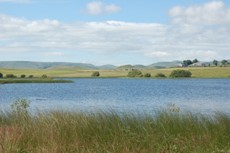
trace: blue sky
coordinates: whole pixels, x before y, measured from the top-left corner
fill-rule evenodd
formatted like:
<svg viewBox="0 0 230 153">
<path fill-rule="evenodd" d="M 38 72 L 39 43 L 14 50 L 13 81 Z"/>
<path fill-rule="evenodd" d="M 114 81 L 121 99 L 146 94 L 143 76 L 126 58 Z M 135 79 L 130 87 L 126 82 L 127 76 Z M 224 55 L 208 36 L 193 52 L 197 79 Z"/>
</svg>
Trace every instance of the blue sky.
<svg viewBox="0 0 230 153">
<path fill-rule="evenodd" d="M 191 1 L 179 0 L 163 0 L 159 1 L 147 0 L 136 1 L 128 0 L 100 0 L 96 1 L 86 0 L 0 0 L 0 60 L 54 61 L 77 62 L 91 63 L 96 65 L 111 64 L 119 65 L 124 64 L 149 64 L 160 61 L 167 61 L 189 59 L 197 58 L 203 61 L 218 59 L 230 59 L 230 0 L 195 0 Z"/>
</svg>

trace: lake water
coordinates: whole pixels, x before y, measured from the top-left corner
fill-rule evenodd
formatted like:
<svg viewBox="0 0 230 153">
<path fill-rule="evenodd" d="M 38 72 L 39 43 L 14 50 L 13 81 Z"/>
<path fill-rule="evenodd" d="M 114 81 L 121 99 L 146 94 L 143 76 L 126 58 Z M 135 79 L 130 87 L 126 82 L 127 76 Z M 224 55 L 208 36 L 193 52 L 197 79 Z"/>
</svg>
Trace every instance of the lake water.
<svg viewBox="0 0 230 153">
<path fill-rule="evenodd" d="M 106 111 L 112 110 L 119 112 L 152 113 L 158 109 L 167 108 L 169 105 L 174 104 L 182 110 L 203 113 L 212 113 L 216 111 L 224 112 L 229 114 L 230 106 L 230 79 L 125 79 L 120 78 L 116 79 L 72 79 L 75 83 L 33 84 L 8 84 L 0 85 L 0 106 L 4 109 L 9 109 L 10 104 L 18 98 L 24 98 L 31 101 L 30 108 L 31 111 L 38 109 L 43 111 L 52 109 L 73 110 L 88 112 L 101 110 Z"/>
</svg>

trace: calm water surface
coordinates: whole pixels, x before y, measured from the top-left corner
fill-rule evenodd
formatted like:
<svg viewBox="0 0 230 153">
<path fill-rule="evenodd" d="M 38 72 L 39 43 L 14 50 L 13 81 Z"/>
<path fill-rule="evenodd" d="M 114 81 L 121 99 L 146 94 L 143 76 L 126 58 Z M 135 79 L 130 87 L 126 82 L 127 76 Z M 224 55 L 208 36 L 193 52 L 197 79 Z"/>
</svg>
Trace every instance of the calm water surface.
<svg viewBox="0 0 230 153">
<path fill-rule="evenodd" d="M 219 111 L 229 113 L 230 109 L 230 79 L 124 79 L 118 78 L 120 79 L 72 79 L 75 83 L 53 84 L 8 84 L 0 85 L 0 106 L 4 109 L 8 109 L 10 104 L 15 100 L 19 98 L 24 98 L 31 101 L 31 105 L 30 109 L 33 111 L 37 109 L 42 110 L 58 109 L 67 110 L 75 110 L 87 112 L 101 110 L 105 111 L 112 110 L 119 112 L 124 112 L 151 113 L 159 109 L 166 108 L 171 104 L 174 104 L 182 110 L 204 113 L 211 113 L 215 111 Z"/>
</svg>

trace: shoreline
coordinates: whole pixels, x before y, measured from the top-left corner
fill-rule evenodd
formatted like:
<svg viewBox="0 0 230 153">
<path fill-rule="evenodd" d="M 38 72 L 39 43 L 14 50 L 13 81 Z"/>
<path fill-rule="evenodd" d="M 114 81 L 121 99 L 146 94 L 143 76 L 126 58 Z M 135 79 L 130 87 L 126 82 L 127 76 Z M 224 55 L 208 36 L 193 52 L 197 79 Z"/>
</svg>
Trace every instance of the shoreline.
<svg viewBox="0 0 230 153">
<path fill-rule="evenodd" d="M 56 79 L 38 79 L 40 78 L 34 79 L 22 79 L 16 78 L 18 79 L 0 79 L 0 84 L 10 84 L 25 83 L 71 83 L 74 82 L 70 80 Z"/>
</svg>

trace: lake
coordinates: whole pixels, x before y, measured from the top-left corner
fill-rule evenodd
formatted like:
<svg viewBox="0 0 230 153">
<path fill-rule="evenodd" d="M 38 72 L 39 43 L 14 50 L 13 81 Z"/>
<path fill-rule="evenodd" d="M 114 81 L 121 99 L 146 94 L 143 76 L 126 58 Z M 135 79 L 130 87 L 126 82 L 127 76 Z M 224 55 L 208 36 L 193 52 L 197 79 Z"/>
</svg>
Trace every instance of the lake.
<svg viewBox="0 0 230 153">
<path fill-rule="evenodd" d="M 170 105 L 174 104 L 182 110 L 208 114 L 216 111 L 220 111 L 225 113 L 229 113 L 230 107 L 230 79 L 134 79 L 118 78 L 104 79 L 91 78 L 87 79 L 71 79 L 75 83 L 27 84 L 4 84 L 0 85 L 0 105 L 2 109 L 9 109 L 10 104 L 19 98 L 27 99 L 31 101 L 30 108 L 31 111 L 39 110 L 44 111 L 55 109 L 70 110 L 74 110 L 86 112 L 96 111 L 100 110 L 104 111 L 108 111 L 112 110 L 118 112 L 146 113 L 151 114 L 157 110 L 166 108 Z"/>
</svg>

